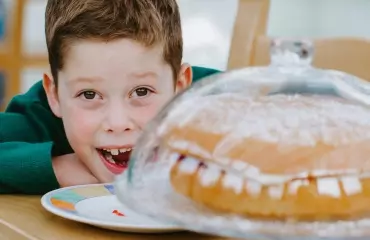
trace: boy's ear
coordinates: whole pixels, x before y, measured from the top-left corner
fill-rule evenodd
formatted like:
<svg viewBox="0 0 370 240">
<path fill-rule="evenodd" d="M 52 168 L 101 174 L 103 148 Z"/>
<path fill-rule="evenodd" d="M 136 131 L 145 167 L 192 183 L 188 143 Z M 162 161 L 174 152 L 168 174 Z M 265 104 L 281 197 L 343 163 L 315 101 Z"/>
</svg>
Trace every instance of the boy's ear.
<svg viewBox="0 0 370 240">
<path fill-rule="evenodd" d="M 44 73 L 43 76 L 43 87 L 46 93 L 49 105 L 52 111 L 56 116 L 60 118 L 61 117 L 61 113 L 59 101 L 58 97 L 57 88 L 51 75 Z"/>
<path fill-rule="evenodd" d="M 178 93 L 182 91 L 191 85 L 193 76 L 192 69 L 190 65 L 185 63 L 184 65 L 183 63 L 178 74 L 175 88 L 175 92 Z"/>
</svg>

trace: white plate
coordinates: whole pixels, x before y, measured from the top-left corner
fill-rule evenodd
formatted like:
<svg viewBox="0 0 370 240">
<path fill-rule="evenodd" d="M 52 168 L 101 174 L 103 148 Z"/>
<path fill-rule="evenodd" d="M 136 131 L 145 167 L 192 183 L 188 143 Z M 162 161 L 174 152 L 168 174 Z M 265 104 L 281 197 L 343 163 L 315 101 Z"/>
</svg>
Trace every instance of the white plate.
<svg viewBox="0 0 370 240">
<path fill-rule="evenodd" d="M 67 219 L 107 229 L 124 232 L 147 233 L 159 233 L 184 231 L 174 224 L 162 223 L 150 218 L 136 213 L 118 201 L 115 195 L 113 185 L 109 184 L 95 184 L 93 185 L 86 185 L 63 188 L 49 192 L 42 197 L 41 202 L 42 206 L 48 211 L 54 214 Z"/>
</svg>

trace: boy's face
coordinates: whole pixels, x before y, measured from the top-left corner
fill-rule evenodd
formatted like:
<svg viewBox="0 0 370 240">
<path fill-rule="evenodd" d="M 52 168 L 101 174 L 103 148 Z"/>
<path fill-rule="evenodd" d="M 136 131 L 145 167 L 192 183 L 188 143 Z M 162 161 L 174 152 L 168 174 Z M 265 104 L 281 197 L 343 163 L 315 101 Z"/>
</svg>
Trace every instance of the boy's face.
<svg viewBox="0 0 370 240">
<path fill-rule="evenodd" d="M 44 77 L 44 87 L 47 93 L 50 106 L 55 115 L 62 118 L 67 137 L 78 158 L 87 166 L 94 176 L 103 182 L 109 182 L 113 180 L 115 174 L 119 174 L 126 168 L 129 155 L 144 127 L 157 113 L 163 105 L 171 99 L 176 92 L 185 88 L 191 84 L 192 75 L 190 66 L 183 65 L 175 83 L 170 65 L 164 62 L 162 53 L 163 47 L 159 46 L 148 48 L 132 40 L 126 39 L 120 39 L 115 41 L 107 42 L 84 40 L 78 41 L 72 45 L 65 56 L 63 70 L 59 72 L 58 87 L 55 88 L 52 78 L 46 75 Z"/>
</svg>

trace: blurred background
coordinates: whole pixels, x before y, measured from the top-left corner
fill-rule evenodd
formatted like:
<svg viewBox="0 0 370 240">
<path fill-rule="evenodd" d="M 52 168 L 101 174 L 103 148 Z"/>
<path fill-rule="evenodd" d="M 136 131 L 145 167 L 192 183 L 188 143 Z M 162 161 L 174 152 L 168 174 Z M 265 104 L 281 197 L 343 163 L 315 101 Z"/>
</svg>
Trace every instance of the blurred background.
<svg viewBox="0 0 370 240">
<path fill-rule="evenodd" d="M 318 45 L 319 48 L 331 49 L 321 55 L 318 65 L 328 67 L 339 68 L 349 64 L 341 62 L 335 65 L 330 65 L 332 61 L 326 56 L 332 56 L 338 59 L 342 56 L 362 59 L 360 64 L 345 69 L 341 69 L 359 75 L 364 78 L 369 76 L 367 68 L 370 68 L 370 46 L 363 50 L 351 49 L 357 45 L 353 38 L 367 43 L 370 38 L 370 0 L 226 0 L 178 0 L 182 17 L 184 44 L 184 60 L 190 64 L 215 68 L 223 70 L 266 63 L 263 57 L 258 58 L 258 52 L 263 55 L 264 40 L 260 40 L 261 36 L 266 39 L 272 37 L 301 37 L 317 39 L 340 39 L 345 40 L 340 47 L 334 49 L 330 48 L 334 44 Z M 41 79 L 43 72 L 48 70 L 44 29 L 44 13 L 46 0 L 0 0 L 0 105 L 4 106 L 15 94 L 23 93 L 33 84 Z M 334 55 L 339 51 L 343 55 Z M 353 57 L 348 51 L 354 54 Z"/>
</svg>

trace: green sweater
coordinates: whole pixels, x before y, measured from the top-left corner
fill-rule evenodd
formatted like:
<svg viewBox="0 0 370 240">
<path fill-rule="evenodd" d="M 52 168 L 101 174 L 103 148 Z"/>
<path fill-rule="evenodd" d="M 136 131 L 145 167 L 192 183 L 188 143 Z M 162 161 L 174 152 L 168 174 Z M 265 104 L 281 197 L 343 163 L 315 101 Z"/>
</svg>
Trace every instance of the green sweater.
<svg viewBox="0 0 370 240">
<path fill-rule="evenodd" d="M 0 112 L 0 193 L 43 194 L 59 187 L 53 170 L 51 161 L 52 157 L 74 153 L 67 140 L 61 119 L 56 117 L 52 112 L 48 104 L 45 92 L 40 81 L 38 82 L 25 94 L 14 97 L 8 106 L 5 112 Z M 198 67 L 193 67 L 193 81 L 196 81 L 204 77 L 219 72 L 216 70 Z"/>
</svg>

